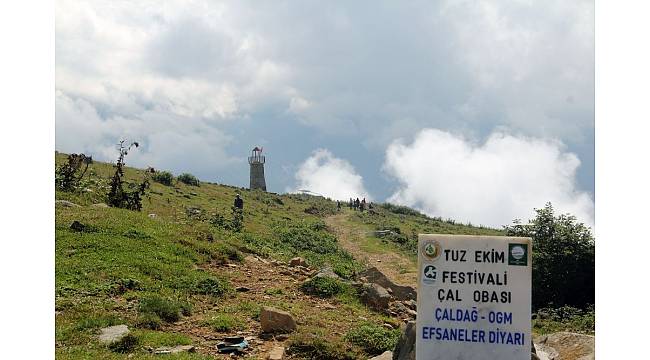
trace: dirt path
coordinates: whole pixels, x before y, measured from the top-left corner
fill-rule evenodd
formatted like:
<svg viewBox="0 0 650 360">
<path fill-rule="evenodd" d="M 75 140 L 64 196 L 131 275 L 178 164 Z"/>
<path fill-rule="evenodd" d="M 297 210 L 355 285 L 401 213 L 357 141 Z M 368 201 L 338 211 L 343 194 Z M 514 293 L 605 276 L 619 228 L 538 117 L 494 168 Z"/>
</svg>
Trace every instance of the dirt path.
<svg viewBox="0 0 650 360">
<path fill-rule="evenodd" d="M 362 244 L 366 239 L 367 234 L 364 230 L 352 227 L 346 223 L 347 217 L 345 213 L 342 213 L 325 218 L 325 221 L 329 228 L 337 235 L 340 245 L 354 256 L 358 260 L 376 267 L 390 279 L 397 284 L 416 287 L 417 278 L 416 274 L 417 264 L 411 259 L 397 251 L 389 251 L 369 252 L 364 250 Z"/>
</svg>

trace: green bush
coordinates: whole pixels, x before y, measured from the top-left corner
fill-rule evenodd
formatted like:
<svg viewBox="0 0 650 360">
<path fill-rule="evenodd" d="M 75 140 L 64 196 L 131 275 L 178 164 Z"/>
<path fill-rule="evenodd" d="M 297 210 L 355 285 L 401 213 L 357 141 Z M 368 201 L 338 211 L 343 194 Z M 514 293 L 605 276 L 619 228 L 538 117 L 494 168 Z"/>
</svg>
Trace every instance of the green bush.
<svg viewBox="0 0 650 360">
<path fill-rule="evenodd" d="M 195 292 L 199 294 L 217 296 L 217 297 L 221 296 L 226 293 L 230 289 L 227 283 L 214 277 L 209 277 L 198 281 L 195 287 Z"/>
<path fill-rule="evenodd" d="M 413 209 L 406 206 L 395 205 L 390 203 L 381 203 L 380 207 L 395 214 L 408 215 L 417 216 L 421 217 L 425 215 L 422 214 L 418 211 Z"/>
<path fill-rule="evenodd" d="M 179 175 L 177 179 L 183 183 L 193 186 L 199 186 L 200 182 L 196 177 L 191 174 L 187 173 L 182 173 L 184 174 Z"/>
<path fill-rule="evenodd" d="M 315 295 L 321 297 L 331 297 L 341 293 L 345 291 L 347 285 L 339 280 L 334 278 L 322 276 L 316 276 L 303 283 L 302 288 L 304 292 L 311 295 Z"/>
<path fill-rule="evenodd" d="M 170 172 L 166 171 L 159 171 L 161 172 L 156 172 L 153 176 L 153 180 L 157 182 L 167 186 L 171 186 L 173 182 L 173 176 Z"/>
<path fill-rule="evenodd" d="M 388 329 L 382 326 L 370 323 L 365 323 L 358 327 L 350 330 L 345 336 L 345 339 L 351 343 L 360 347 L 369 355 L 377 355 L 387 351 L 392 351 L 399 340 L 400 334 L 400 329 Z"/>
<path fill-rule="evenodd" d="M 326 232 L 313 230 L 308 224 L 292 224 L 288 226 L 276 226 L 274 230 L 279 239 L 282 243 L 291 247 L 297 251 L 303 251 L 308 250 L 320 254 L 334 253 L 338 251 L 338 247 L 337 240 L 335 236 Z"/>
<path fill-rule="evenodd" d="M 574 216 L 567 214 L 556 216 L 551 204 L 547 203 L 543 209 L 535 209 L 537 215 L 525 225 L 516 220 L 513 225 L 505 227 L 506 235 L 511 236 L 531 237 L 533 241 L 532 264 L 532 288 L 533 310 L 543 307 L 559 307 L 567 305 L 583 308 L 590 304 L 594 304 L 595 296 L 595 248 L 593 234 L 583 223 L 579 223 Z"/>
<path fill-rule="evenodd" d="M 180 306 L 176 302 L 162 298 L 162 297 L 156 295 L 147 297 L 141 299 L 139 305 L 139 312 L 142 314 L 155 314 L 161 319 L 167 322 L 174 322 L 180 320 Z"/>
<path fill-rule="evenodd" d="M 128 353 L 132 351 L 139 343 L 139 339 L 135 336 L 131 334 L 127 334 L 119 340 L 109 345 L 109 347 L 113 352 L 122 353 Z"/>
<path fill-rule="evenodd" d="M 144 313 L 139 315 L 135 323 L 136 327 L 154 330 L 157 330 L 161 328 L 162 324 L 161 320 L 159 316 L 153 313 Z"/>
</svg>

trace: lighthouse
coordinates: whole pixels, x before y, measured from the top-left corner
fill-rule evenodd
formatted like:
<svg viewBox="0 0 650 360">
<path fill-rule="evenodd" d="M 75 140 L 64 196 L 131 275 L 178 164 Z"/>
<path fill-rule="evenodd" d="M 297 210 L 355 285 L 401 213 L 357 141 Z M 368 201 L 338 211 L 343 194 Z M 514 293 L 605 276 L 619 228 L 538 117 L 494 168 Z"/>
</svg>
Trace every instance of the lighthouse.
<svg viewBox="0 0 650 360">
<path fill-rule="evenodd" d="M 250 190 L 257 189 L 266 191 L 266 185 L 265 181 L 264 170 L 265 156 L 262 155 L 262 148 L 255 147 L 252 151 L 251 156 L 247 158 L 250 165 Z"/>
</svg>

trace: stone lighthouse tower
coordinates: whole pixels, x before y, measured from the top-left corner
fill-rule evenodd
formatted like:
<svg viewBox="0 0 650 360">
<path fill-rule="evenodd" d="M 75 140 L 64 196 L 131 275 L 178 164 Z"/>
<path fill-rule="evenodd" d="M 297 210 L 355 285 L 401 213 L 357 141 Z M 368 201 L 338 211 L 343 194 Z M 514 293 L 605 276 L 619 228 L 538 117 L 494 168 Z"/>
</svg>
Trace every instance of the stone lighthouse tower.
<svg viewBox="0 0 650 360">
<path fill-rule="evenodd" d="M 266 192 L 266 185 L 265 181 L 264 170 L 265 156 L 262 155 L 262 148 L 255 147 L 252 151 L 251 157 L 248 157 L 248 161 L 250 165 L 250 189 L 260 189 Z"/>
</svg>

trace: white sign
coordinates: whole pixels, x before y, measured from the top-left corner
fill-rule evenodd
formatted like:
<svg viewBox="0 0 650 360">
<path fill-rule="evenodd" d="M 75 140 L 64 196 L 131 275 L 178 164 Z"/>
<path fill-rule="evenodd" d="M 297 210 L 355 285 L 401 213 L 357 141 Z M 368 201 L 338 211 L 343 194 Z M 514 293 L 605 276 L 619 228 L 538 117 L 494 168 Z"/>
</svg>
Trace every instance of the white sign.
<svg viewBox="0 0 650 360">
<path fill-rule="evenodd" d="M 532 245 L 531 238 L 491 236 L 439 235 L 421 235 L 418 244 L 418 270 L 416 358 L 430 360 L 444 359 L 483 360 L 529 360 L 531 356 L 531 309 Z"/>
</svg>

